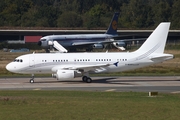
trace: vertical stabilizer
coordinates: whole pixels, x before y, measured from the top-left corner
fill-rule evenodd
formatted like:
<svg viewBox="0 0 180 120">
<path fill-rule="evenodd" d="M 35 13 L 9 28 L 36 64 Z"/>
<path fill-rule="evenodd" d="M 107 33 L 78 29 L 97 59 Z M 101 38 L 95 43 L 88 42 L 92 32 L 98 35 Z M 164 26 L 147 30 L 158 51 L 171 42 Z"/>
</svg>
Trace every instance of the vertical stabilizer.
<svg viewBox="0 0 180 120">
<path fill-rule="evenodd" d="M 143 44 L 136 52 L 141 52 L 156 53 L 164 53 L 165 46 L 169 30 L 170 24 L 170 22 L 163 22 L 158 25 L 158 26 L 153 32 L 147 39 Z"/>
<path fill-rule="evenodd" d="M 106 33 L 106 34 L 110 34 L 115 35 L 117 34 L 117 27 L 118 21 L 119 13 L 114 13 L 114 15 L 111 21 L 108 29 Z"/>
</svg>

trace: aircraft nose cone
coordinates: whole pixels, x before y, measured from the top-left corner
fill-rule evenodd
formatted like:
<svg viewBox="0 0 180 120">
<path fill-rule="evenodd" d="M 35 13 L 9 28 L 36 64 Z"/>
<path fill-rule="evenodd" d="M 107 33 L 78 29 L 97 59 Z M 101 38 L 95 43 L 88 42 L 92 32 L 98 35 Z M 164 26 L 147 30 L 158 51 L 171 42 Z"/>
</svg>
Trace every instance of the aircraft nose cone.
<svg viewBox="0 0 180 120">
<path fill-rule="evenodd" d="M 12 68 L 9 63 L 8 65 L 7 63 L 6 68 L 9 72 L 10 70 L 11 72 Z"/>
<path fill-rule="evenodd" d="M 42 45 L 42 42 L 40 41 L 39 40 L 37 44 L 40 46 Z"/>
<path fill-rule="evenodd" d="M 16 68 L 13 64 L 12 66 L 12 63 L 10 63 L 6 65 L 6 69 L 11 72 L 15 72 Z"/>
</svg>

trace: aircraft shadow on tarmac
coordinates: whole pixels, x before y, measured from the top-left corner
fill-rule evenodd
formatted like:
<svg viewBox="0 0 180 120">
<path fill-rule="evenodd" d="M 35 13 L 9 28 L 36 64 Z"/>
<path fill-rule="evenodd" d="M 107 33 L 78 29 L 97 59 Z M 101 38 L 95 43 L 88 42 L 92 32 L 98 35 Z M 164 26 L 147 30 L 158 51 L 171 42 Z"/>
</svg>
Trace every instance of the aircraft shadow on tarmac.
<svg viewBox="0 0 180 120">
<path fill-rule="evenodd" d="M 80 80 L 70 80 L 58 81 L 54 80 L 56 81 L 53 80 L 53 81 L 48 80 L 50 81 L 45 80 L 47 81 L 41 81 L 35 80 L 34 84 L 35 83 L 59 83 L 72 84 L 78 84 L 87 83 Z M 109 83 L 113 81 L 110 81 L 117 78 L 115 78 L 103 78 L 99 79 L 93 79 L 92 83 Z M 88 82 L 87 84 L 89 84 Z"/>
<path fill-rule="evenodd" d="M 135 82 L 133 83 L 140 82 L 161 82 L 165 81 L 163 82 L 167 81 L 165 82 L 170 81 L 180 81 L 180 79 L 174 80 L 168 79 L 170 80 L 165 80 L 162 78 L 154 79 L 153 77 L 152 80 L 143 80 L 142 78 L 138 80 L 139 79 L 133 80 L 132 81 L 130 77 L 130 79 L 126 79 L 122 78 L 123 79 L 119 78 L 118 79 L 115 77 L 108 77 L 110 78 L 105 77 L 107 78 L 102 78 L 98 79 L 97 77 L 97 79 L 93 79 L 92 83 L 96 83 L 96 84 L 100 83 L 115 84 L 119 84 L 132 85 L 136 85 L 131 83 Z M 83 82 L 80 80 L 72 80 L 56 81 L 57 80 L 53 81 L 55 80 L 51 81 L 50 80 L 46 81 L 48 80 L 44 81 L 38 81 L 38 80 L 36 81 L 35 79 L 35 83 L 57 83 L 72 84 L 80 84 L 85 83 L 87 82 Z M 87 84 L 89 84 L 88 82 Z"/>
<path fill-rule="evenodd" d="M 74 84 L 78 84 L 87 83 L 80 80 L 68 80 L 58 81 L 54 80 L 56 81 L 52 80 L 54 81 L 46 81 L 48 80 L 44 81 L 41 81 L 35 80 L 34 84 L 35 83 L 61 83 Z M 91 82 L 94 83 L 108 83 L 107 79 L 108 80 L 117 79 L 115 78 L 103 78 L 101 79 L 95 79 Z M 88 82 L 88 84 L 89 84 L 89 83 Z"/>
</svg>

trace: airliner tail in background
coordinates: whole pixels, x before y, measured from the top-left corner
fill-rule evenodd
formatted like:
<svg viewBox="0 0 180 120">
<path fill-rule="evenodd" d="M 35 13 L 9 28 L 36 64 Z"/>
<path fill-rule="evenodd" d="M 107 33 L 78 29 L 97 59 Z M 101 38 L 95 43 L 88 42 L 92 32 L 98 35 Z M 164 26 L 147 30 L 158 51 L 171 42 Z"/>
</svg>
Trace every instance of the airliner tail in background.
<svg viewBox="0 0 180 120">
<path fill-rule="evenodd" d="M 107 30 L 106 34 L 118 35 L 117 34 L 117 29 L 118 21 L 119 13 L 115 13 L 111 21 L 108 29 Z"/>
</svg>

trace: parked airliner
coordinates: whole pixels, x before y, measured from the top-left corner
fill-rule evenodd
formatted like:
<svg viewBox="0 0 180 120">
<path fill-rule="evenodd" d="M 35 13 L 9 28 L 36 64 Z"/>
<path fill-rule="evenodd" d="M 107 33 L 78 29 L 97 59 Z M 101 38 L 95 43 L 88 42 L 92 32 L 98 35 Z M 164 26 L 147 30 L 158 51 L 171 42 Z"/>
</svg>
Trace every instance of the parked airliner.
<svg viewBox="0 0 180 120">
<path fill-rule="evenodd" d="M 169 60 L 173 58 L 173 54 L 165 54 L 164 51 L 165 46 L 170 24 L 169 22 L 164 22 L 159 25 L 147 39 L 139 49 L 133 52 L 109 52 L 101 53 L 103 52 L 95 53 L 36 53 L 23 55 L 16 58 L 13 62 L 9 63 L 6 67 L 7 70 L 15 73 L 32 74 L 32 78 L 30 79 L 30 83 L 34 83 L 34 74 L 52 73 L 52 76 L 57 78 L 57 80 L 62 80 L 71 79 L 77 77 L 82 77 L 82 81 L 89 83 L 93 81 L 89 76 L 89 74 L 93 73 L 114 72 L 118 72 L 130 70 L 147 66 Z"/>
<path fill-rule="evenodd" d="M 144 39 L 130 39 L 118 40 L 114 40 L 117 39 L 119 37 L 117 33 L 117 28 L 119 13 L 114 13 L 114 15 L 111 21 L 106 33 L 102 34 L 85 34 L 67 35 L 50 35 L 42 37 L 39 41 L 38 44 L 40 46 L 48 51 L 50 51 L 47 49 L 56 48 L 59 52 L 76 51 L 77 48 L 86 48 L 86 51 L 90 51 L 95 48 L 103 49 L 106 45 L 111 44 L 115 46 L 117 48 L 121 50 L 125 50 L 127 44 L 126 42 L 137 40 L 146 40 Z M 62 46 L 66 49 L 61 49 L 61 47 Z M 67 50 L 68 49 L 70 50 Z"/>
</svg>

